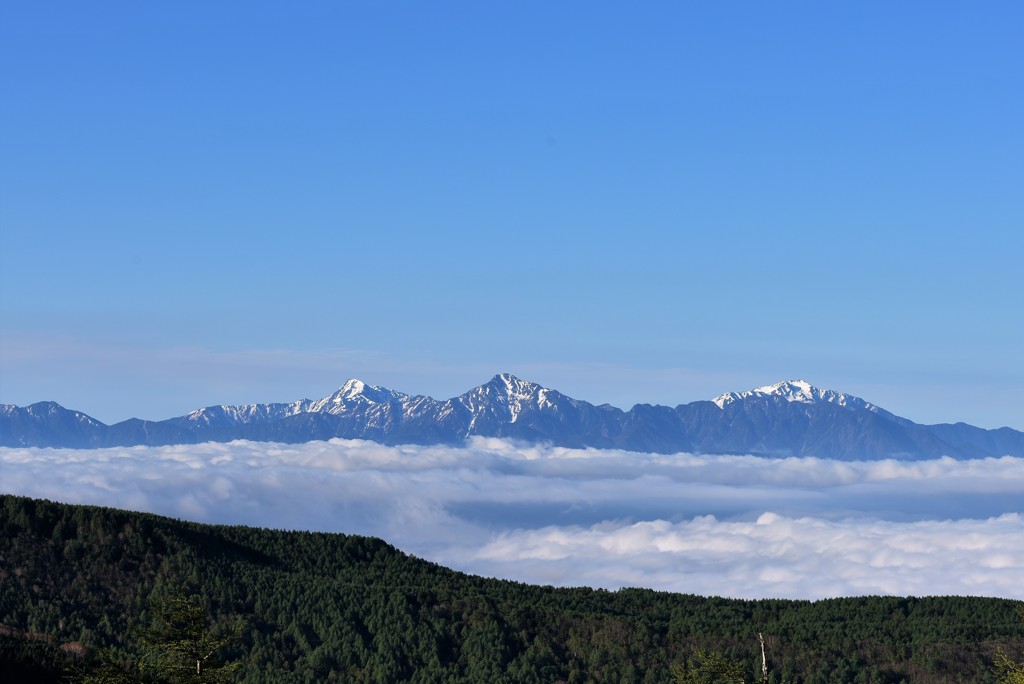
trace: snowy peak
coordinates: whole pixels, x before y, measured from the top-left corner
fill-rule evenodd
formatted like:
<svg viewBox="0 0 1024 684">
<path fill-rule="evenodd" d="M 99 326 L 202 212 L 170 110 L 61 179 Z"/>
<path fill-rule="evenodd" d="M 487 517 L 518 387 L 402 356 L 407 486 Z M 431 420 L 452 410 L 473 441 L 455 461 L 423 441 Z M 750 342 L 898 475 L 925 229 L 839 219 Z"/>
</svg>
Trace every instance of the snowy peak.
<svg viewBox="0 0 1024 684">
<path fill-rule="evenodd" d="M 463 397 L 473 396 L 480 397 L 486 397 L 506 403 L 510 400 L 527 400 L 535 395 L 543 388 L 537 384 L 522 380 L 509 373 L 503 373 L 494 376 L 490 381 L 466 393 Z"/>
<path fill-rule="evenodd" d="M 746 392 L 731 392 L 718 396 L 711 401 L 723 409 L 730 404 L 752 400 L 771 400 L 806 404 L 829 403 L 852 408 L 859 408 L 879 412 L 879 408 L 855 396 L 815 387 L 805 380 L 790 380 L 756 388 Z"/>
<path fill-rule="evenodd" d="M 364 382 L 358 379 L 353 378 L 346 381 L 336 394 L 348 398 L 353 398 L 364 393 L 366 386 Z"/>
<path fill-rule="evenodd" d="M 507 417 L 510 423 L 515 423 L 524 409 L 558 409 L 551 400 L 558 393 L 531 382 L 525 381 L 509 373 L 502 373 L 495 376 L 487 383 L 457 398 L 475 417 L 484 412 L 494 413 L 496 409 Z"/>
<path fill-rule="evenodd" d="M 505 396 L 522 400 L 528 400 L 536 395 L 538 392 L 543 391 L 542 387 L 534 383 L 523 380 L 509 373 L 502 373 L 494 377 L 487 385 L 496 388 L 499 392 L 504 392 Z"/>
<path fill-rule="evenodd" d="M 314 412 L 325 410 L 331 413 L 342 411 L 349 406 L 360 404 L 387 404 L 397 401 L 402 402 L 407 396 L 389 389 L 367 384 L 360 380 L 352 378 L 348 380 L 333 394 L 314 403 L 308 410 Z"/>
<path fill-rule="evenodd" d="M 180 418 L 171 419 L 172 424 L 183 425 L 217 427 L 242 424 L 258 424 L 271 422 L 305 411 L 308 401 L 299 401 L 288 404 L 283 403 L 210 406 L 195 410 Z"/>
<path fill-rule="evenodd" d="M 340 404 L 350 402 L 363 400 L 372 403 L 378 403 L 381 396 L 381 388 L 374 386 L 367 386 L 363 381 L 353 378 L 346 381 L 336 392 L 326 399 L 333 404 Z"/>
<path fill-rule="evenodd" d="M 349 379 L 335 393 L 318 400 L 305 399 L 289 403 L 211 406 L 196 410 L 180 418 L 170 419 L 174 424 L 190 426 L 220 427 L 224 426 L 266 424 L 299 414 L 314 413 L 341 414 L 356 406 L 386 405 L 404 399 L 405 395 L 387 389 L 369 385 L 358 379 Z"/>
<path fill-rule="evenodd" d="M 39 419 L 55 418 L 67 420 L 87 428 L 99 428 L 104 426 L 104 424 L 89 416 L 79 411 L 67 409 L 55 402 L 49 401 L 36 403 L 27 407 L 29 414 Z"/>
<path fill-rule="evenodd" d="M 180 444 L 241 439 L 290 443 L 337 438 L 370 440 L 390 444 L 460 444 L 472 436 L 509 438 L 576 448 L 614 448 L 640 452 L 753 454 L 771 456 L 812 456 L 850 460 L 885 458 L 912 459 L 952 456 L 956 458 L 1024 456 L 1024 433 L 1006 428 L 994 431 L 963 425 L 920 425 L 892 414 L 857 397 L 816 387 L 803 380 L 792 380 L 721 395 L 713 400 L 719 411 L 709 408 L 705 401 L 670 407 L 639 404 L 627 412 L 605 406 L 598 407 L 504 372 L 468 392 L 442 402 L 427 396 L 413 396 L 351 379 L 326 398 L 283 403 L 213 406 L 159 422 L 131 420 L 110 426 L 48 401 L 23 408 L 0 404 L 0 445 L 14 447 L 94 448 L 112 446 Z"/>
<path fill-rule="evenodd" d="M 822 395 L 824 391 L 814 387 L 806 381 L 802 380 L 793 380 L 776 383 L 772 385 L 755 388 L 753 392 L 778 396 L 790 401 L 795 401 L 805 403 L 809 403 L 815 400 L 816 397 Z"/>
</svg>

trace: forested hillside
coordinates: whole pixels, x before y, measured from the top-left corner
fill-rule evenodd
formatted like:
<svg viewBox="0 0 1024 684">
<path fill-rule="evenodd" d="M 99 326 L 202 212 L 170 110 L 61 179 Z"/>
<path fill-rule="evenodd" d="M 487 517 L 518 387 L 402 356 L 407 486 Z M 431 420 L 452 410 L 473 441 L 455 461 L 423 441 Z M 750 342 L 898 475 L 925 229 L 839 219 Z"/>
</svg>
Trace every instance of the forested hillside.
<svg viewBox="0 0 1024 684">
<path fill-rule="evenodd" d="M 810 602 L 774 600 L 742 601 L 635 590 L 556 589 L 467 576 L 409 556 L 376 539 L 353 536 L 200 525 L 144 514 L 2 496 L 0 505 L 0 668 L 18 681 L 58 681 L 62 671 L 87 667 L 101 647 L 127 662 L 140 657 L 140 632 L 152 622 L 152 596 L 181 594 L 199 597 L 213 617 L 213 630 L 240 626 L 242 638 L 222 655 L 241 664 L 237 682 L 672 682 L 672 668 L 706 649 L 743 664 L 749 681 L 760 681 L 759 631 L 765 635 L 771 682 L 994 682 L 993 657 L 999 645 L 1015 660 L 1024 658 L 1024 627 L 1011 600 L 956 597 L 911 598 L 869 597 Z"/>
</svg>

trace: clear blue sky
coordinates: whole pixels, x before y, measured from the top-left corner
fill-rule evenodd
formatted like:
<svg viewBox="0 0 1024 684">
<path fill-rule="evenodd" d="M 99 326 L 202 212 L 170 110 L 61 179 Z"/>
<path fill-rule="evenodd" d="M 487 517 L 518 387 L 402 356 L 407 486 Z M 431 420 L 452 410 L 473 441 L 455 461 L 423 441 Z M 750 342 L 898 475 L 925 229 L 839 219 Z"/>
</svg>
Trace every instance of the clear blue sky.
<svg viewBox="0 0 1024 684">
<path fill-rule="evenodd" d="M 133 416 L 161 419 L 207 404 L 289 400 L 327 395 L 347 378 L 447 398 L 506 370 L 594 403 L 680 403 L 795 377 L 856 394 L 914 420 L 1024 428 L 1024 10 L 1018 2 L 698 3 L 482 2 L 164 2 L 4 2 L 0 11 L 0 403 L 54 400 L 110 423 Z"/>
</svg>

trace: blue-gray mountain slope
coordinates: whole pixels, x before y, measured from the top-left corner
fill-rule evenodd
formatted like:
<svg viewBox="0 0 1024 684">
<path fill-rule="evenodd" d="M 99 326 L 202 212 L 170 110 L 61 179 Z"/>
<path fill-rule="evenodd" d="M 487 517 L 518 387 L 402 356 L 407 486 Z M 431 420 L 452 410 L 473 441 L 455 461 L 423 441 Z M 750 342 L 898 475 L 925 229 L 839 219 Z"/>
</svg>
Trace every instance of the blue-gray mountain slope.
<svg viewBox="0 0 1024 684">
<path fill-rule="evenodd" d="M 964 424 L 921 425 L 895 415 L 857 397 L 814 387 L 804 381 L 792 381 L 672 407 L 642 404 L 625 411 L 607 405 L 597 406 L 503 373 L 467 393 L 443 401 L 424 396 L 414 396 L 351 379 L 328 398 L 283 403 L 209 407 L 159 422 L 134 419 L 108 426 L 82 413 L 48 401 L 26 407 L 0 405 L 0 446 L 89 447 L 181 444 L 242 439 L 293 443 L 334 438 L 365 439 L 387 444 L 460 444 L 472 436 L 496 437 L 571 447 L 615 448 L 658 453 L 678 452 L 780 456 L 811 456 L 848 460 L 892 458 L 907 459 L 1024 456 L 1024 432 L 1009 429 L 987 430 Z"/>
</svg>

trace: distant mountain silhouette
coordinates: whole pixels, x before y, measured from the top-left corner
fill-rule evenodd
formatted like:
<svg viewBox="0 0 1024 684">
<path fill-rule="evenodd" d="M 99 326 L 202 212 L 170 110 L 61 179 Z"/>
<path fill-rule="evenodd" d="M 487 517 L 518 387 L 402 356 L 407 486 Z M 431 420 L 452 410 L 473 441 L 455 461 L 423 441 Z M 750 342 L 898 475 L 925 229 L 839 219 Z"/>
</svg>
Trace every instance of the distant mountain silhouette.
<svg viewBox="0 0 1024 684">
<path fill-rule="evenodd" d="M 988 430 L 964 424 L 921 425 L 895 415 L 858 397 L 815 387 L 804 381 L 787 381 L 745 392 L 729 392 L 713 399 L 671 407 L 639 404 L 627 411 L 606 405 L 597 406 L 507 374 L 499 374 L 483 385 L 443 402 L 426 396 L 412 396 L 352 379 L 327 398 L 283 403 L 209 407 L 159 422 L 132 419 L 108 426 L 84 414 L 47 401 L 24 407 L 0 405 L 0 446 L 96 448 L 111 446 L 182 444 L 240 439 L 294 443 L 334 438 L 365 439 L 387 444 L 460 444 L 472 436 L 497 437 L 569 447 L 615 448 L 656 453 L 679 452 L 776 456 L 814 456 L 841 460 L 956 458 L 1024 456 L 1024 433 L 1008 428 Z"/>
</svg>

